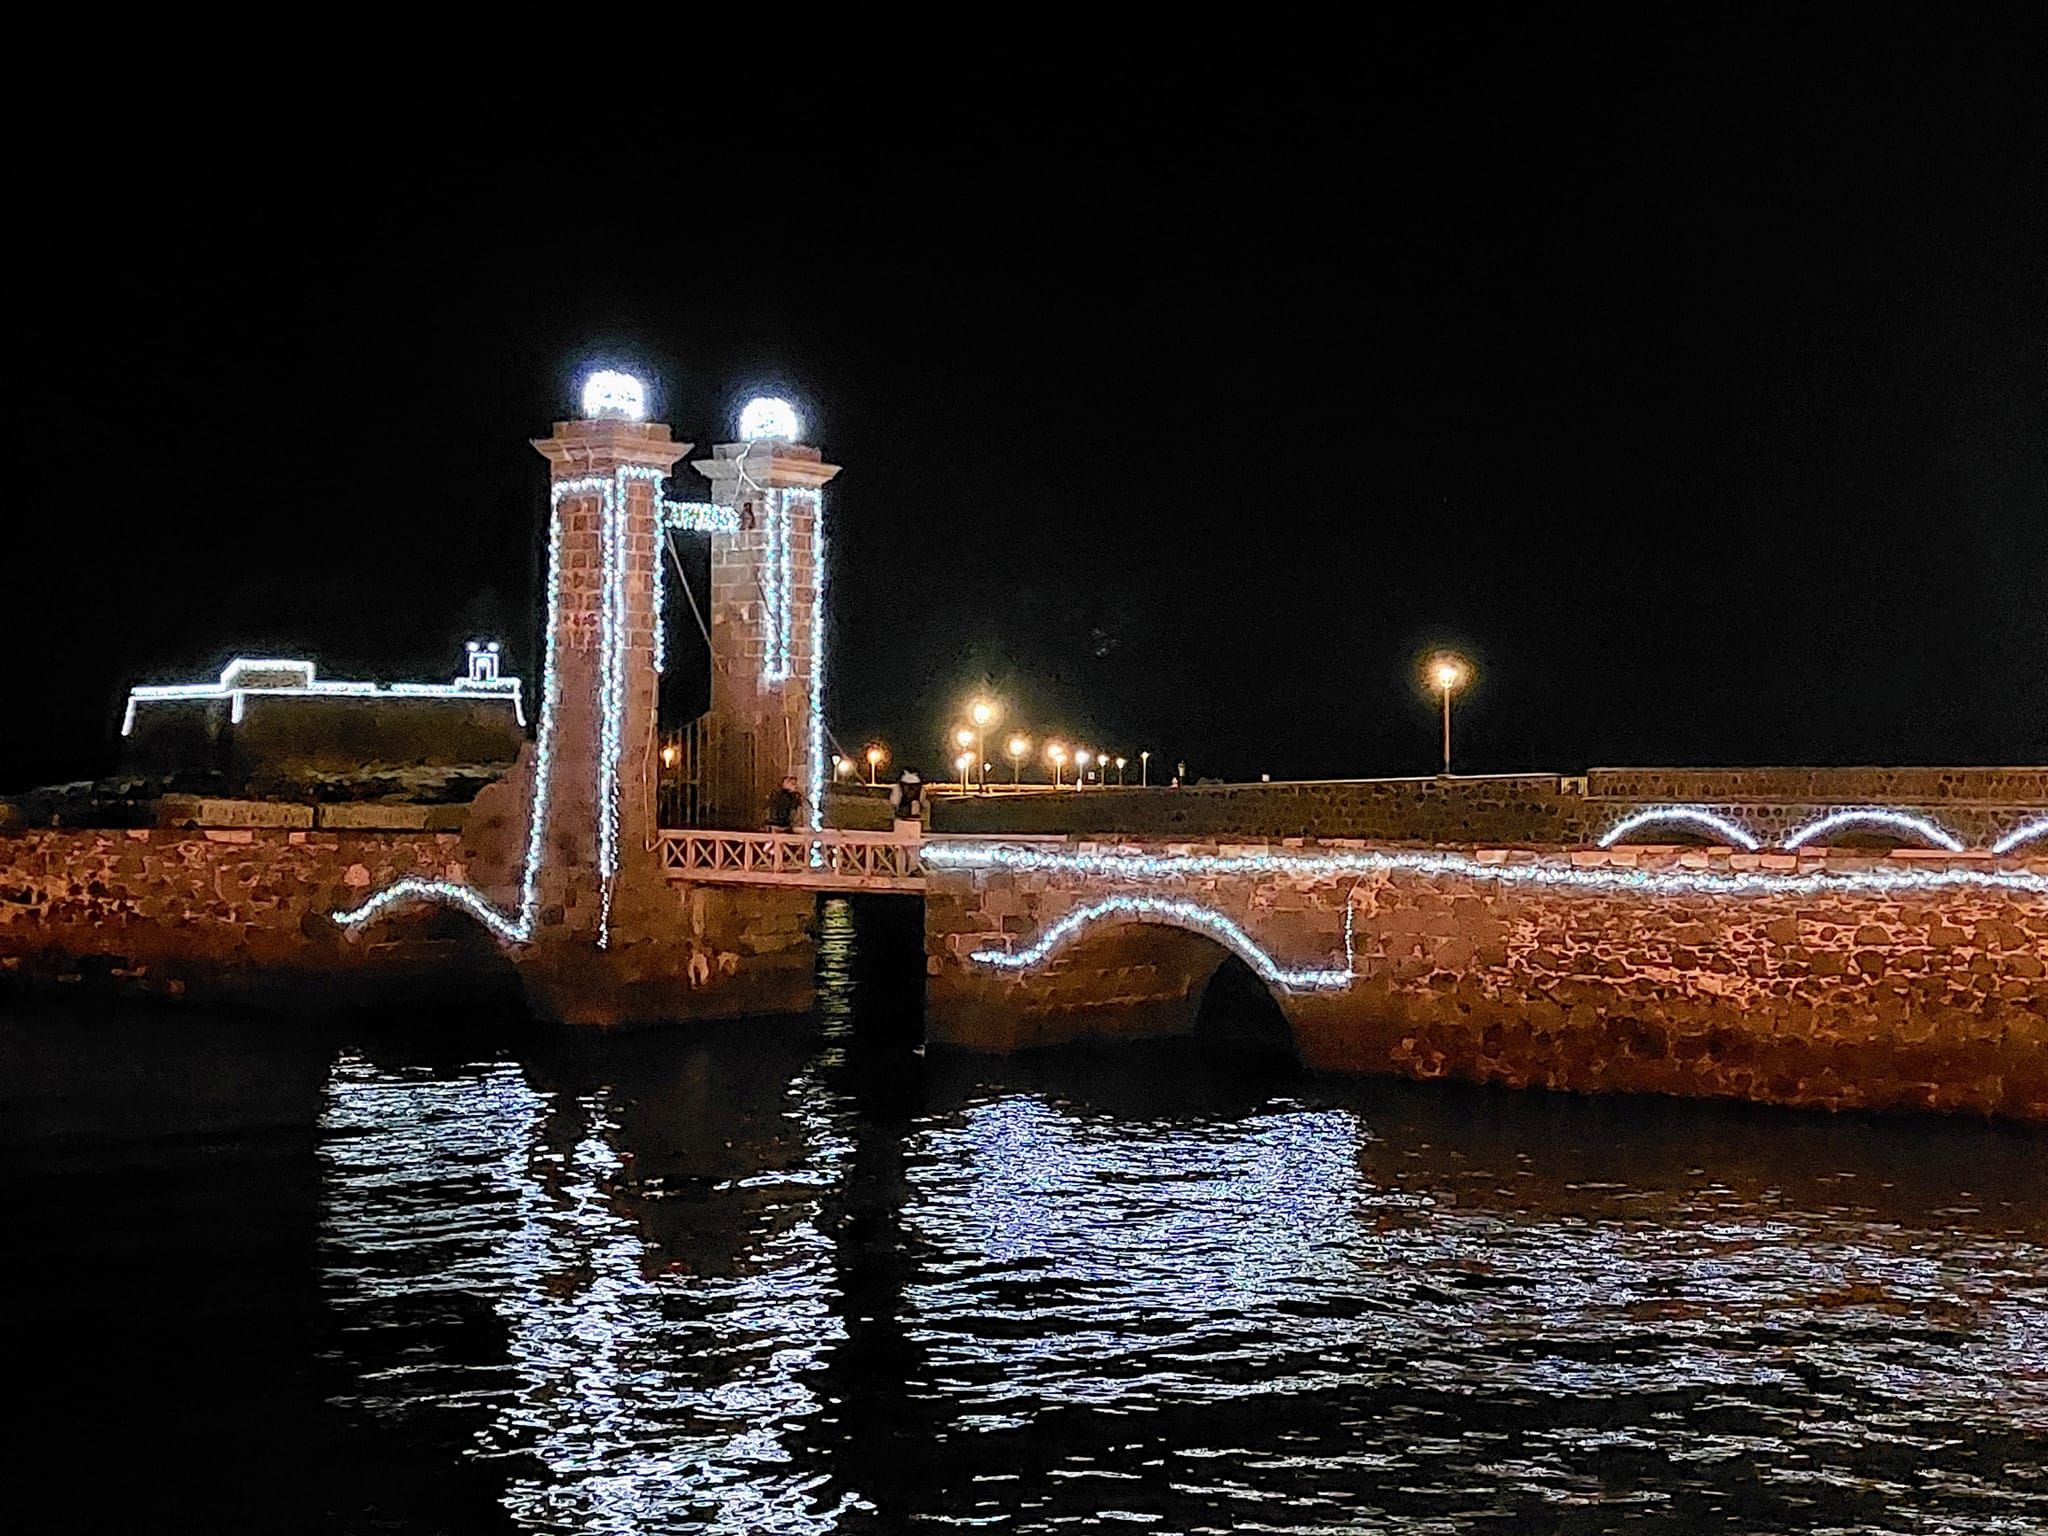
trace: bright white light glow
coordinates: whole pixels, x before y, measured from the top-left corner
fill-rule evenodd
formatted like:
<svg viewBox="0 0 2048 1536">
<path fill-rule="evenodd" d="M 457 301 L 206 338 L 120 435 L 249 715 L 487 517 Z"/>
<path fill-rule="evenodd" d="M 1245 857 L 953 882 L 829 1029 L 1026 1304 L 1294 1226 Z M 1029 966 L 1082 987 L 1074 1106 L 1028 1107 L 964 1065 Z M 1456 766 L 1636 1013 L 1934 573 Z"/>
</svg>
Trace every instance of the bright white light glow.
<svg viewBox="0 0 2048 1536">
<path fill-rule="evenodd" d="M 698 532 L 737 532 L 739 527 L 736 508 L 711 503 L 663 501 L 661 505 L 661 521 L 664 528 Z"/>
<path fill-rule="evenodd" d="M 2048 816 L 2025 824 L 2008 833 L 1996 842 L 1990 850 L 1995 854 L 2006 854 L 2026 843 L 2048 835 Z"/>
<path fill-rule="evenodd" d="M 971 960 L 995 967 L 1018 970 L 1034 968 L 1088 926 L 1108 920 L 1152 921 L 1205 933 L 1218 939 L 1267 981 L 1290 991 L 1326 990 L 1346 987 L 1352 976 L 1348 969 L 1290 969 L 1282 967 L 1230 917 L 1189 901 L 1162 897 L 1117 895 L 1076 907 L 1046 929 L 1030 949 L 1013 952 L 987 950 L 971 953 Z"/>
<path fill-rule="evenodd" d="M 1716 833 L 1726 841 L 1751 851 L 1760 848 L 1759 839 L 1738 824 L 1703 808 L 1687 806 L 1666 806 L 1649 808 L 1629 816 L 1608 830 L 1598 841 L 1598 847 L 1608 848 L 1622 838 L 1643 827 L 1665 823 L 1681 823 L 1693 825 Z"/>
<path fill-rule="evenodd" d="M 645 391 L 641 381 L 633 375 L 614 370 L 599 370 L 589 375 L 582 386 L 581 403 L 584 419 L 621 419 L 639 421 L 646 416 Z"/>
<path fill-rule="evenodd" d="M 1834 812 L 1807 824 L 1788 836 L 1781 846 L 1788 850 L 1796 849 L 1815 838 L 1848 826 L 1873 826 L 1908 832 L 1934 845 L 1952 852 L 1962 852 L 1963 844 L 1949 832 L 1924 818 L 1897 811 L 1877 809 L 1855 809 Z"/>
<path fill-rule="evenodd" d="M 1984 888 L 2048 895 L 2048 875 L 2015 870 L 1884 868 L 1835 870 L 1761 871 L 1592 867 L 1565 862 L 1497 863 L 1458 853 L 1414 850 L 1348 850 L 1314 853 L 1156 854 L 1118 850 L 1085 852 L 1020 845 L 939 839 L 925 841 L 920 856 L 927 867 L 1044 872 L 1146 881 L 1275 875 L 1315 880 L 1357 875 L 1438 876 L 1509 885 L 1628 891 L 1657 895 L 1719 895 L 1843 893 L 1883 895 L 1901 891 Z"/>
<path fill-rule="evenodd" d="M 740 414 L 739 431 L 741 439 L 748 442 L 773 439 L 796 442 L 801 436 L 801 422 L 791 402 L 777 397 L 756 397 L 747 403 Z"/>
</svg>

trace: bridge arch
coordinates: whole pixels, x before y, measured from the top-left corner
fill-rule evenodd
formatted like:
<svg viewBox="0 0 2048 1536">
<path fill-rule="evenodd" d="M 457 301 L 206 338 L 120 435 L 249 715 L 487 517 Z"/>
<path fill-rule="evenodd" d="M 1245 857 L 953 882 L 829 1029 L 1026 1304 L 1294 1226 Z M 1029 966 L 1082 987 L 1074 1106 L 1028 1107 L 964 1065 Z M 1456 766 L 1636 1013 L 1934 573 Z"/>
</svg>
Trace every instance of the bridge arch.
<svg viewBox="0 0 2048 1536">
<path fill-rule="evenodd" d="M 1304 994 L 1344 984 L 1349 971 L 1332 967 L 1302 967 L 1281 962 L 1234 918 L 1213 906 L 1183 898 L 1124 894 L 1079 903 L 1014 948 L 979 947 L 966 955 L 965 977 L 976 1002 L 956 997 L 952 1009 L 984 1015 L 973 1033 L 984 1041 L 993 1027 L 1010 1050 L 1090 1041 L 1107 1042 L 1194 1035 L 1202 1022 L 1203 1003 L 1217 982 L 1243 1030 L 1223 1029 L 1231 1043 L 1293 1048 L 1294 1005 Z M 1254 991 L 1263 993 L 1269 1008 L 1258 1007 Z"/>
</svg>

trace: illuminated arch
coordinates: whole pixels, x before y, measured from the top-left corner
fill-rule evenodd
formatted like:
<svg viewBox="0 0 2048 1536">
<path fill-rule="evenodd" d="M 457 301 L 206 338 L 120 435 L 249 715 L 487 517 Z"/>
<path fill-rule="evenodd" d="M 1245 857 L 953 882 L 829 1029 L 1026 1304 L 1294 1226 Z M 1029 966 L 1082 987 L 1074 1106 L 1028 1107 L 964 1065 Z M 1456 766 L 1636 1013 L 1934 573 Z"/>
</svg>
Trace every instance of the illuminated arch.
<svg viewBox="0 0 2048 1536">
<path fill-rule="evenodd" d="M 970 954 L 972 961 L 998 968 L 1021 971 L 1037 968 L 1084 930 L 1103 922 L 1127 921 L 1152 922 L 1193 932 L 1216 940 L 1270 984 L 1290 992 L 1330 990 L 1347 986 L 1352 976 L 1350 968 L 1284 968 L 1234 920 L 1209 908 L 1177 898 L 1119 895 L 1077 906 L 1045 930 L 1030 948 L 1016 952 L 985 950 Z M 1350 944 L 1350 908 L 1346 908 L 1347 950 Z"/>
<path fill-rule="evenodd" d="M 2042 817 L 2017 827 L 1998 840 L 1992 847 L 1991 852 L 1995 854 L 2004 854 L 2014 851 L 2025 844 L 2048 835 L 2048 817 Z"/>
<path fill-rule="evenodd" d="M 1687 806 L 1664 806 L 1650 808 L 1636 813 L 1615 824 L 1597 841 L 1600 848 L 1612 847 L 1619 839 L 1643 827 L 1665 823 L 1687 824 L 1712 831 L 1727 841 L 1751 851 L 1758 849 L 1761 843 L 1752 833 L 1734 821 L 1699 807 Z"/>
<path fill-rule="evenodd" d="M 1928 819 L 1897 811 L 1877 809 L 1835 811 L 1809 823 L 1787 836 L 1782 846 L 1787 850 L 1797 849 L 1816 838 L 1845 827 L 1856 826 L 1884 827 L 1909 833 L 1951 853 L 1964 851 L 1960 839 Z"/>
</svg>

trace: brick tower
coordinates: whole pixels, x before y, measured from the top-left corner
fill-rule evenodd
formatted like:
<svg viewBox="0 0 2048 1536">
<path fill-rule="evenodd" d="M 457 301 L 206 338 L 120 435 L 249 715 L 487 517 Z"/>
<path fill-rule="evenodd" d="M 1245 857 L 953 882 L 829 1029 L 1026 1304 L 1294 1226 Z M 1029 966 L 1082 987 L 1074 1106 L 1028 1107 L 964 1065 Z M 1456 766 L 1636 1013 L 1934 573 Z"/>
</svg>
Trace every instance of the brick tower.
<svg viewBox="0 0 2048 1536">
<path fill-rule="evenodd" d="M 539 874 L 542 905 L 562 910 L 562 922 L 546 925 L 561 937 L 607 942 L 613 893 L 619 876 L 649 862 L 655 824 L 654 808 L 657 688 L 655 653 L 661 481 L 691 445 L 672 440 L 668 425 L 640 420 L 639 386 L 627 378 L 608 395 L 596 377 L 584 393 L 585 419 L 555 423 L 553 435 L 532 444 L 549 462 L 551 475 L 548 613 L 552 695 L 541 700 L 534 772 L 544 776 Z"/>
<path fill-rule="evenodd" d="M 742 441 L 714 446 L 711 458 L 693 462 L 711 483 L 712 500 L 735 511 L 737 530 L 712 536 L 709 622 L 712 662 L 711 705 L 703 740 L 706 819 L 716 826 L 760 827 L 768 800 L 785 775 L 794 775 L 806 800 L 809 825 L 817 826 L 829 774 L 822 708 L 825 528 L 822 489 L 839 471 L 814 448 L 799 443 L 796 415 L 783 401 L 756 400 L 741 415 Z"/>
</svg>

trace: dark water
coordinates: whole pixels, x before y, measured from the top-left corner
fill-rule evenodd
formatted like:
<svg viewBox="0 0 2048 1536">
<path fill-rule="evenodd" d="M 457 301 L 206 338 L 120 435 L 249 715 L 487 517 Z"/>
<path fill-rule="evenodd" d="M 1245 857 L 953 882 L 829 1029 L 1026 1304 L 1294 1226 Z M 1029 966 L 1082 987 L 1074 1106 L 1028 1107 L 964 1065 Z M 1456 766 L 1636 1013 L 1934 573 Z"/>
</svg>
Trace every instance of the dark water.
<svg viewBox="0 0 2048 1536">
<path fill-rule="evenodd" d="M 341 1029 L 276 1018 L 82 1017 L 17 1005 L 0 1024 L 0 1191 L 7 1244 L 7 1524 L 15 1530 L 461 1532 L 1196 1531 L 2048 1531 L 2048 1137 L 1975 1124 L 1857 1120 L 1656 1101 L 1599 1101 L 1301 1078 L 1187 1047 L 1025 1064 L 924 1057 L 873 1035 L 902 1001 L 853 992 L 838 908 L 820 1020 L 576 1042 L 430 1018 L 382 1018 Z"/>
</svg>

